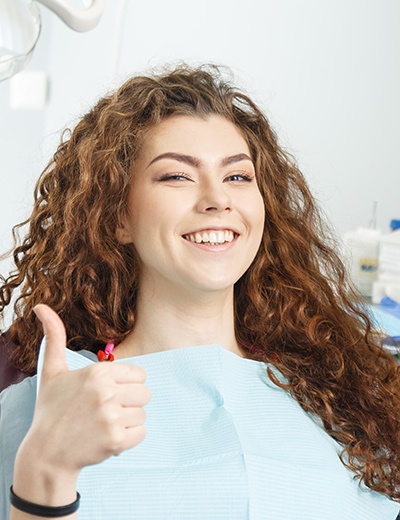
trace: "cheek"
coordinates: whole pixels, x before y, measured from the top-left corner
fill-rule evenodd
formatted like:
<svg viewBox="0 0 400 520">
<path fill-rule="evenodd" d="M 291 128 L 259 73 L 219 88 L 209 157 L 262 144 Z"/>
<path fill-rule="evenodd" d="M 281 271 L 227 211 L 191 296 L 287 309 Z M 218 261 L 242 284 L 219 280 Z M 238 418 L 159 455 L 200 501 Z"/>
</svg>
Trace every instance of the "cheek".
<svg viewBox="0 0 400 520">
<path fill-rule="evenodd" d="M 132 202 L 130 215 L 131 223 L 131 234 L 133 243 L 139 255 L 142 256 L 157 255 L 164 240 L 164 237 L 168 235 L 168 226 L 171 221 L 171 205 L 169 205 L 169 212 L 166 204 L 152 197 L 137 197 Z"/>
<path fill-rule="evenodd" d="M 145 195 L 148 195 L 137 190 L 135 192 L 135 196 L 131 196 L 129 203 L 129 211 L 130 227 L 133 235 L 136 236 L 146 232 L 146 229 L 151 228 L 154 224 L 153 220 L 156 220 L 157 206 L 157 202 L 151 197 Z"/>
<path fill-rule="evenodd" d="M 256 205 L 254 205 L 253 220 L 253 250 L 254 258 L 259 250 L 261 245 L 264 233 L 265 221 L 265 208 L 262 200 Z"/>
<path fill-rule="evenodd" d="M 264 228 L 265 218 L 265 208 L 263 199 L 260 192 L 258 195 L 249 206 L 252 212 L 251 219 L 255 228 L 262 234 Z"/>
<path fill-rule="evenodd" d="M 265 210 L 264 203 L 261 198 L 257 205 L 254 205 L 254 210 L 253 233 L 252 262 L 255 259 L 260 249 L 263 240 L 265 224 Z"/>
</svg>

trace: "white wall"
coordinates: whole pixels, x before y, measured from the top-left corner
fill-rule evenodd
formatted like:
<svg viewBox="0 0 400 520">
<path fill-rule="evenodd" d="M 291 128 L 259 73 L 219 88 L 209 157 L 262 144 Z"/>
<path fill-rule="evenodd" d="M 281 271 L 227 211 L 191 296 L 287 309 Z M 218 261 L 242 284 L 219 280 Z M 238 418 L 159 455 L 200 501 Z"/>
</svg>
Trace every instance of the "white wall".
<svg viewBox="0 0 400 520">
<path fill-rule="evenodd" d="M 396 0 L 275 0 L 204 0 L 200 3 L 178 0 L 145 2 L 108 0 L 104 15 L 98 27 L 88 33 L 76 34 L 41 6 L 47 26 L 43 37 L 49 38 L 40 65 L 49 74 L 51 93 L 47 108 L 38 114 L 11 112 L 5 105 L 6 84 L 0 84 L 0 137 L 2 217 L 0 223 L 0 238 L 8 236 L 12 223 L 24 217 L 32 181 L 50 155 L 65 124 L 74 122 L 99 96 L 131 74 L 166 61 L 213 62 L 230 66 L 240 81 L 266 110 L 287 149 L 296 156 L 318 199 L 339 233 L 368 223 L 374 200 L 378 200 L 378 223 L 386 232 L 390 218 L 400 218 L 400 163 L 398 151 L 400 140 L 400 2 Z M 120 35 L 122 44 L 115 75 L 113 54 Z"/>
<path fill-rule="evenodd" d="M 39 110 L 11 110 L 9 101 L 11 81 L 0 82 L 0 256 L 12 247 L 12 241 L 11 230 L 14 225 L 24 219 L 29 215 L 33 198 L 33 187 L 38 176 L 40 166 L 44 163 L 43 138 L 45 131 L 45 117 L 47 109 Z M 43 26 L 40 38 L 31 61 L 25 69 L 29 70 L 48 70 L 48 60 L 51 41 L 51 16 L 46 11 L 42 15 Z M 4 275 L 8 273 L 12 266 L 11 259 L 0 261 L 0 274 Z"/>
</svg>

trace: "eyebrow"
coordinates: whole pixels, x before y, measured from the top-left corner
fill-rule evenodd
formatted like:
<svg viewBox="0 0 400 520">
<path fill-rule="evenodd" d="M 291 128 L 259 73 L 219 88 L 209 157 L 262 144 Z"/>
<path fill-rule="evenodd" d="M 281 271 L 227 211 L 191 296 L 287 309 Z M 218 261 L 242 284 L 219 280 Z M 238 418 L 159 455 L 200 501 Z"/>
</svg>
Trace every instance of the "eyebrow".
<svg viewBox="0 0 400 520">
<path fill-rule="evenodd" d="M 167 152 L 157 156 L 148 164 L 147 168 L 157 161 L 164 159 L 170 159 L 174 160 L 188 164 L 192 166 L 199 167 L 203 162 L 198 158 L 188 155 L 171 152 Z M 252 161 L 251 157 L 244 153 L 240 153 L 235 155 L 224 158 L 221 162 L 221 166 L 225 166 L 229 165 L 245 160 Z"/>
</svg>

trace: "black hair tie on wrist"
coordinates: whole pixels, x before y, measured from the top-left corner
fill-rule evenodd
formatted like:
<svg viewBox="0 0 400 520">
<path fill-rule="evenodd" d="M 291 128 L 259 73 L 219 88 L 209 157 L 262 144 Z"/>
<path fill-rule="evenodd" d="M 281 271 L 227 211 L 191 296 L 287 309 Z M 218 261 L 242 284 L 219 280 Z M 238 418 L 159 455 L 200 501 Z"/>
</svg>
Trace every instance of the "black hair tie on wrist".
<svg viewBox="0 0 400 520">
<path fill-rule="evenodd" d="M 11 485 L 10 492 L 10 501 L 13 506 L 17 509 L 25 513 L 42 517 L 53 518 L 66 516 L 76 512 L 78 510 L 80 503 L 80 495 L 77 491 L 77 497 L 75 501 L 69 505 L 53 507 L 40 505 L 28 502 L 22 499 L 15 494 Z"/>
</svg>

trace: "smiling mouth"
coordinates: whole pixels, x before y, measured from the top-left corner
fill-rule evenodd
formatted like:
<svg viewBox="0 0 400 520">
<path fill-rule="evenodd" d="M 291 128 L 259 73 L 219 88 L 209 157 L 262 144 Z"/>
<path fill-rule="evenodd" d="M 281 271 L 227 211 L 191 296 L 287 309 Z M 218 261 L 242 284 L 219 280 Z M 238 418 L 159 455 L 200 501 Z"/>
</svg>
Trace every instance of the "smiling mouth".
<svg viewBox="0 0 400 520">
<path fill-rule="evenodd" d="M 229 243 L 233 241 L 233 240 L 239 235 L 231 230 L 216 230 L 214 231 L 208 231 L 192 233 L 183 236 L 184 239 L 194 243 L 200 244 L 215 245 L 219 245 L 227 242 Z"/>
</svg>

